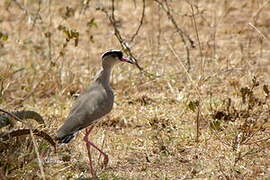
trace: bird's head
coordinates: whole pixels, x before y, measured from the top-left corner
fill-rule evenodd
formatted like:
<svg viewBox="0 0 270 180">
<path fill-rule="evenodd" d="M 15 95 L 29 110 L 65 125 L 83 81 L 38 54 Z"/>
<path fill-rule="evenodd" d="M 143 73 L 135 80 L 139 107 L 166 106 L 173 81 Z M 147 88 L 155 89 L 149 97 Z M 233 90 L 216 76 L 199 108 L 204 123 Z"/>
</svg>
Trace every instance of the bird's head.
<svg viewBox="0 0 270 180">
<path fill-rule="evenodd" d="M 105 65 L 109 65 L 111 66 L 117 63 L 118 62 L 123 61 L 121 62 L 126 62 L 132 64 L 134 63 L 132 61 L 128 59 L 123 57 L 123 52 L 119 50 L 108 50 L 102 54 L 102 64 Z"/>
</svg>

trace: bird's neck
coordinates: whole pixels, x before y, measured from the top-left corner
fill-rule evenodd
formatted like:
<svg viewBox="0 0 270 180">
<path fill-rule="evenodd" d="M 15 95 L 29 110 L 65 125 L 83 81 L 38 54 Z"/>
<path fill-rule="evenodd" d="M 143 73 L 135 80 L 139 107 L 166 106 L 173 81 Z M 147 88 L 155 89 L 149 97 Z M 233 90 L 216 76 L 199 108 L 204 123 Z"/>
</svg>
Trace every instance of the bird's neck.
<svg viewBox="0 0 270 180">
<path fill-rule="evenodd" d="M 110 81 L 110 77 L 112 69 L 111 67 L 102 67 L 102 68 L 98 73 L 95 80 L 96 81 L 100 83 L 105 86 L 109 86 Z"/>
</svg>

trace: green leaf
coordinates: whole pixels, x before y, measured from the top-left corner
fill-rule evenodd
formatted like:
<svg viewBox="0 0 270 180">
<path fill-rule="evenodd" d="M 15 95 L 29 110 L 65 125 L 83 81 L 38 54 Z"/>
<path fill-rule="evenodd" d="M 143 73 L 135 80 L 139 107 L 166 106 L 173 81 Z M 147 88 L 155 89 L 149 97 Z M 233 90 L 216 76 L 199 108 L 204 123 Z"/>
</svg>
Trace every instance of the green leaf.
<svg viewBox="0 0 270 180">
<path fill-rule="evenodd" d="M 9 40 L 8 39 L 8 35 L 4 33 L 0 32 L 0 40 L 5 41 Z"/>
<path fill-rule="evenodd" d="M 95 18 L 92 18 L 91 20 L 87 22 L 87 26 L 90 28 L 93 27 L 97 27 L 97 25 L 95 21 Z"/>
<path fill-rule="evenodd" d="M 197 100 L 193 101 L 190 101 L 188 105 L 188 107 L 191 111 L 195 112 L 196 109 L 199 105 L 199 101 Z"/>
<path fill-rule="evenodd" d="M 51 36 L 51 32 L 47 32 L 44 34 L 46 38 L 50 38 Z"/>
</svg>

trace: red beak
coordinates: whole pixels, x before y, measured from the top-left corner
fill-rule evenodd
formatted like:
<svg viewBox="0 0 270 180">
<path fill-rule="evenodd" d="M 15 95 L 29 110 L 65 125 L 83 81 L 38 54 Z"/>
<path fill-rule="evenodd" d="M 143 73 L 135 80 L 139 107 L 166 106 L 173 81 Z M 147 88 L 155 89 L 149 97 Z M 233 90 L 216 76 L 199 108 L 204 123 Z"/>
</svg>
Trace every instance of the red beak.
<svg viewBox="0 0 270 180">
<path fill-rule="evenodd" d="M 124 62 L 126 62 L 132 64 L 134 64 L 134 62 L 129 59 L 125 58 L 121 58 L 123 59 L 119 59 Z"/>
</svg>

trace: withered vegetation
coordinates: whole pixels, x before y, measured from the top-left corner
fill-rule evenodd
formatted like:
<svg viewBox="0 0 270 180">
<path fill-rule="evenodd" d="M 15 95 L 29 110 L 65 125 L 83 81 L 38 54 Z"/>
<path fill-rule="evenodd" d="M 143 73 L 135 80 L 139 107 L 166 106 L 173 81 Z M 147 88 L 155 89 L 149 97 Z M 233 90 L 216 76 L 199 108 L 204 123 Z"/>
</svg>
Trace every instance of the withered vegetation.
<svg viewBox="0 0 270 180">
<path fill-rule="evenodd" d="M 45 124 L 41 125 L 28 119 L 26 123 L 6 119 L 5 123 L 1 129 L 0 146 L 0 179 L 83 179 L 89 177 L 86 149 L 82 139 L 83 131 L 67 146 L 58 146 L 55 152 L 51 139 L 67 115 L 72 104 L 79 93 L 90 84 L 99 68 L 101 52 L 111 48 L 122 49 L 129 56 L 138 62 L 137 67 L 127 64 L 121 64 L 113 69 L 112 84 L 116 97 L 113 111 L 101 122 L 97 124 L 91 139 L 110 156 L 108 168 L 101 170 L 99 165 L 101 161 L 97 152 L 93 157 L 99 179 L 241 179 L 270 179 L 270 41 L 269 37 L 270 7 L 269 0 L 236 1 L 220 0 L 207 1 L 149 0 L 86 0 L 82 1 L 2 0 L 0 4 L 0 108 L 10 112 L 21 110 L 35 111 L 42 116 Z"/>
</svg>

